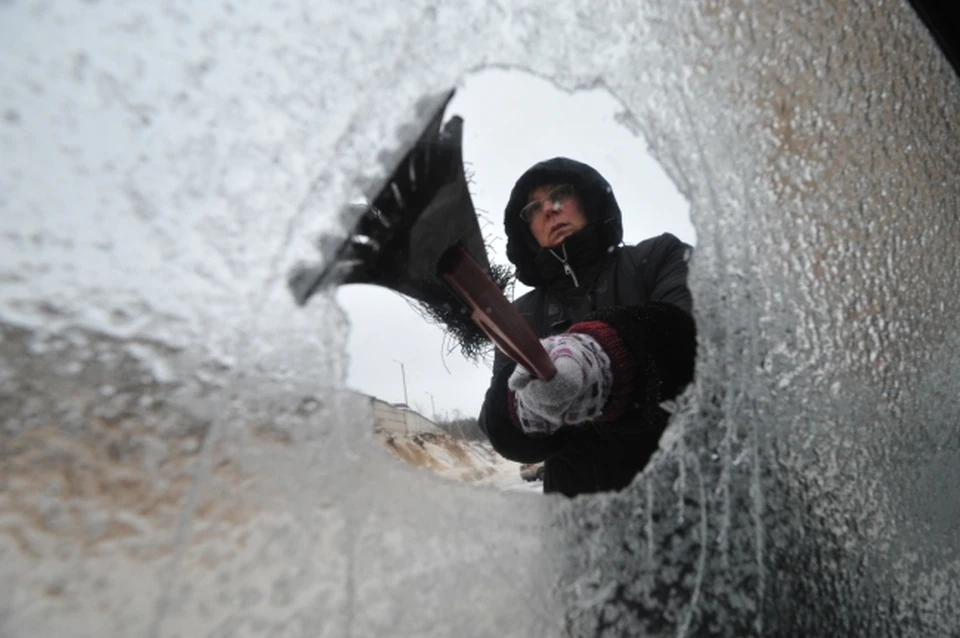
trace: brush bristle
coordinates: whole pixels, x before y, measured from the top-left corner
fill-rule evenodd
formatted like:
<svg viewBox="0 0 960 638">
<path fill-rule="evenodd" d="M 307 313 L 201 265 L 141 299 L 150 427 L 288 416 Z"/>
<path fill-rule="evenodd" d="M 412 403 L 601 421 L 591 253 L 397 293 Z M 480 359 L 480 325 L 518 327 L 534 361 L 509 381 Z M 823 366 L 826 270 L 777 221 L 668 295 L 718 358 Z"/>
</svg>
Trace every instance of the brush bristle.
<svg viewBox="0 0 960 638">
<path fill-rule="evenodd" d="M 479 361 L 490 351 L 493 345 L 490 339 L 470 317 L 470 311 L 456 295 L 448 291 L 446 299 L 433 303 L 417 302 L 418 307 L 426 320 L 442 327 L 459 348 L 465 358 L 474 361 Z M 505 291 L 514 283 L 514 277 L 510 268 L 499 264 L 491 264 L 490 275 L 501 291 Z"/>
</svg>

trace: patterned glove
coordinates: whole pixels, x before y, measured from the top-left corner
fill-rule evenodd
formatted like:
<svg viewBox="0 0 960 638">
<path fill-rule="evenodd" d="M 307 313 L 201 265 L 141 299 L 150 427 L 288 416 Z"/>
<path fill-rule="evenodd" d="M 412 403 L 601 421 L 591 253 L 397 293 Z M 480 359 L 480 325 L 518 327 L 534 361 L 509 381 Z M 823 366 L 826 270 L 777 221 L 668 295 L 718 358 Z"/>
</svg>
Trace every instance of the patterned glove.
<svg viewBox="0 0 960 638">
<path fill-rule="evenodd" d="M 523 430 L 528 433 L 551 434 L 564 425 L 575 425 L 594 420 L 601 414 L 612 389 L 613 377 L 609 356 L 592 336 L 579 333 L 566 333 L 545 338 L 541 342 L 557 369 L 557 374 L 547 383 L 534 378 L 523 366 L 518 365 L 508 381 L 508 387 L 515 392 L 517 415 Z"/>
</svg>

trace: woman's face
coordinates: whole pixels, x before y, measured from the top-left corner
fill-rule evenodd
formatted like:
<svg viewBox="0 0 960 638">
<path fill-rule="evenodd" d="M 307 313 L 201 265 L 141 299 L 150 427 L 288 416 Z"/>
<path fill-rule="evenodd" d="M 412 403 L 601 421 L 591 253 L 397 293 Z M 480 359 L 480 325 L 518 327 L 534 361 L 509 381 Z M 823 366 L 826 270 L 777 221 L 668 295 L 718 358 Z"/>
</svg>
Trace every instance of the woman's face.
<svg viewBox="0 0 960 638">
<path fill-rule="evenodd" d="M 580 201 L 571 187 L 567 185 L 557 185 L 551 184 L 538 187 L 531 192 L 528 199 L 528 204 L 523 211 L 527 218 L 532 234 L 541 247 L 552 248 L 559 246 L 570 235 L 586 227 L 587 220 Z"/>
</svg>

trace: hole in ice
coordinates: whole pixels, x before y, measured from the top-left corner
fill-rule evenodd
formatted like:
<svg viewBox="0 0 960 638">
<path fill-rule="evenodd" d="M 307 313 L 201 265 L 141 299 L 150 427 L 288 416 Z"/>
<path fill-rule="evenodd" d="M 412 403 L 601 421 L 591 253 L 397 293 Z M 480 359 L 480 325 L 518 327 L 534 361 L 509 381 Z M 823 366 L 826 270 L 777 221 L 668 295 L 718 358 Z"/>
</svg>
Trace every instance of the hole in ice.
<svg viewBox="0 0 960 638">
<path fill-rule="evenodd" d="M 524 72 L 498 69 L 467 75 L 445 114 L 464 117 L 464 165 L 491 262 L 508 265 L 502 215 L 514 181 L 535 162 L 557 156 L 571 157 L 594 167 L 610 182 L 623 214 L 624 242 L 629 245 L 668 231 L 691 245 L 696 237 L 689 215 L 689 205 L 648 151 L 630 116 L 608 91 L 600 89 L 566 93 L 542 78 Z M 503 458 L 493 450 L 476 421 L 490 380 L 492 353 L 479 364 L 466 360 L 440 327 L 425 320 L 414 303 L 387 289 L 360 284 L 338 288 L 337 299 L 350 320 L 348 387 L 373 398 L 376 439 L 393 457 L 454 480 L 487 485 L 504 490 L 542 491 L 541 471 Z M 530 289 L 518 282 L 507 294 L 519 296 Z"/>
</svg>

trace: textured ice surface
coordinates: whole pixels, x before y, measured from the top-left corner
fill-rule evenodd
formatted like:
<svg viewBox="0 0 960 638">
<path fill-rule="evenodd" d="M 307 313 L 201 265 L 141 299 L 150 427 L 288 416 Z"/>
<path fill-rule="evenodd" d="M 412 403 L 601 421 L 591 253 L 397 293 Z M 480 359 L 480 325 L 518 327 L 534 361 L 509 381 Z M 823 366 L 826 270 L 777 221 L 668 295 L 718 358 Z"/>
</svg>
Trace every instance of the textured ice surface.
<svg viewBox="0 0 960 638">
<path fill-rule="evenodd" d="M 0 4 L 0 532 L 0 636 L 294 636 L 815 635 L 952 635 L 960 617 L 960 429 L 960 220 L 960 86 L 906 4 L 698 2 L 313 3 L 282 5 L 7 2 Z M 697 376 L 652 467 L 622 494 L 567 501 L 455 488 L 389 462 L 369 443 L 368 413 L 335 390 L 344 380 L 342 316 L 327 300 L 296 311 L 282 283 L 289 264 L 310 253 L 309 235 L 340 223 L 335 213 L 379 172 L 379 155 L 411 132 L 412 104 L 482 65 L 521 66 L 571 89 L 603 82 L 632 112 L 655 153 L 690 201 L 699 241 L 691 275 L 701 335 Z"/>
</svg>

